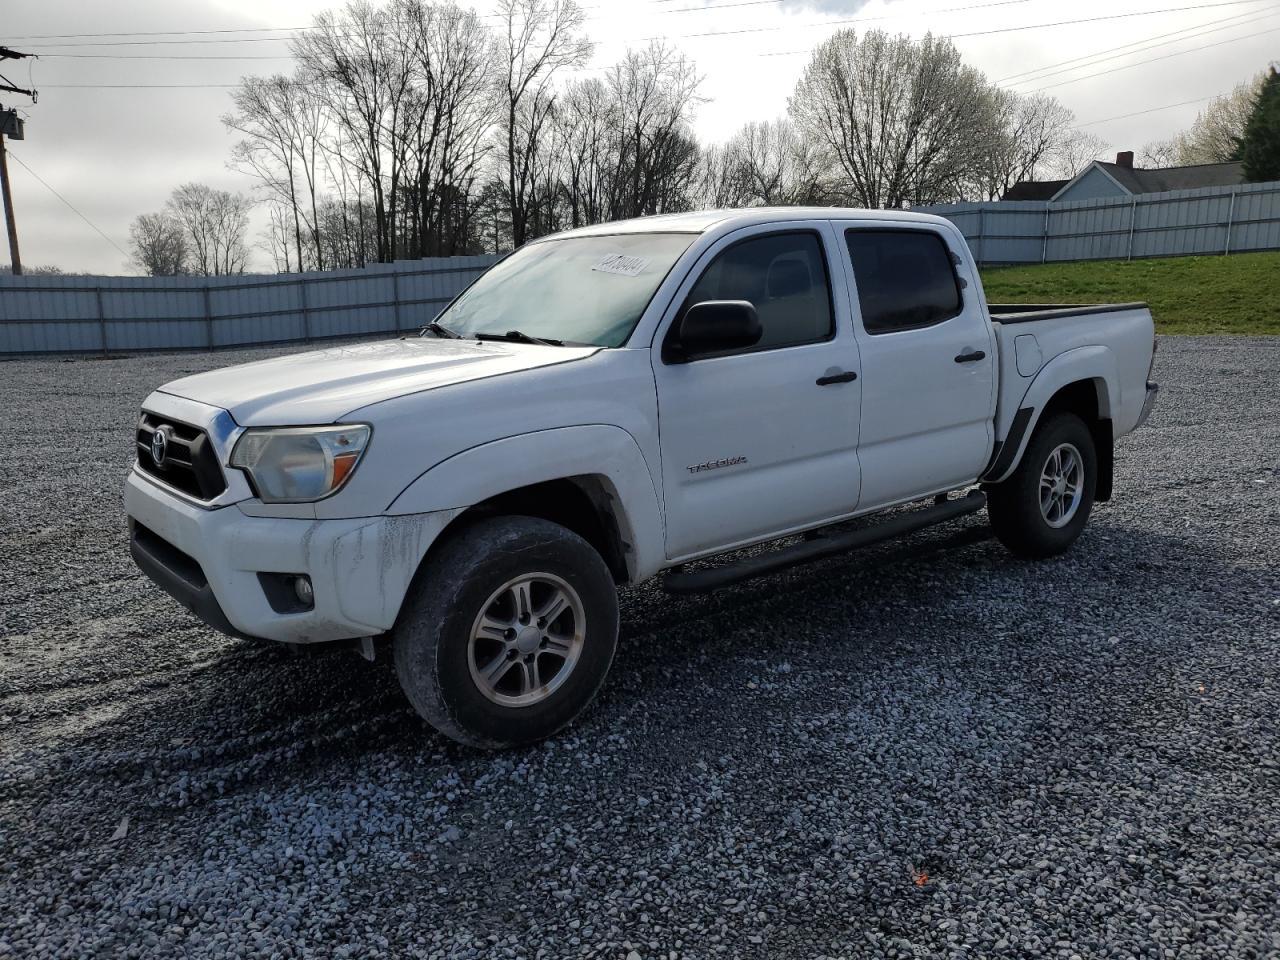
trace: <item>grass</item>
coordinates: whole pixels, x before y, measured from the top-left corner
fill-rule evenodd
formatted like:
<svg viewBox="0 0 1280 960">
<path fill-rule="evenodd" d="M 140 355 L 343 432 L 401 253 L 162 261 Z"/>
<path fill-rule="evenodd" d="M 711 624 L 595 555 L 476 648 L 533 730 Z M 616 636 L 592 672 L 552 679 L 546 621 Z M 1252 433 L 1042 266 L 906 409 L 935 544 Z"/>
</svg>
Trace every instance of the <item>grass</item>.
<svg viewBox="0 0 1280 960">
<path fill-rule="evenodd" d="M 1280 252 L 1256 253 L 1124 261 L 1087 261 L 1028 266 L 988 268 L 982 272 L 988 303 L 1085 303 L 1146 301 L 1151 308 L 1159 334 L 1193 334 L 1280 335 Z"/>
</svg>

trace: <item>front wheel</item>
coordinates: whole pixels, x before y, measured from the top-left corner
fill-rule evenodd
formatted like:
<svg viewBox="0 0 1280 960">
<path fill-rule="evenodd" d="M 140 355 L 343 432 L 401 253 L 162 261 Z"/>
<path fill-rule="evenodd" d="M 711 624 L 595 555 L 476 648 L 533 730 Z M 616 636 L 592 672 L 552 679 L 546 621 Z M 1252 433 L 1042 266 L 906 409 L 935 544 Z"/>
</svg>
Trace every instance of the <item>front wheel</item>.
<svg viewBox="0 0 1280 960">
<path fill-rule="evenodd" d="M 1053 416 L 1037 428 L 1018 466 L 1005 481 L 988 486 L 988 512 L 996 537 L 1016 555 L 1030 559 L 1042 559 L 1062 553 L 1072 545 L 1085 527 L 1093 505 L 1097 474 L 1097 455 L 1092 435 L 1083 421 L 1075 414 L 1063 413 Z"/>
<path fill-rule="evenodd" d="M 585 540 L 555 523 L 528 517 L 503 517 L 479 521 L 441 546 L 417 578 L 394 629 L 394 657 L 402 688 L 419 713 L 440 732 L 463 743 L 486 748 L 512 747 L 544 739 L 570 723 L 593 698 L 604 679 L 615 652 L 618 628 L 617 594 L 612 577 L 602 558 Z"/>
</svg>

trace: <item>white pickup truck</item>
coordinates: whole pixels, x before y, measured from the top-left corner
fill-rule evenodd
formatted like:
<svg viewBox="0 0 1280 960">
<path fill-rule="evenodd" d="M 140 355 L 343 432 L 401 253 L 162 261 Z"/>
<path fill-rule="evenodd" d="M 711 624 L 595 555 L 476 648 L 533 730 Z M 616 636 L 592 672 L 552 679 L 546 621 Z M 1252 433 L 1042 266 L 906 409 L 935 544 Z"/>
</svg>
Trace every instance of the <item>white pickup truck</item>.
<svg viewBox="0 0 1280 960">
<path fill-rule="evenodd" d="M 1094 502 L 1111 496 L 1113 441 L 1144 423 L 1155 398 L 1153 321 L 1146 306 L 990 306 L 962 235 L 944 219 L 904 212 L 767 208 L 652 217 L 571 231 L 527 244 L 482 275 L 416 337 L 281 357 L 182 378 L 147 396 L 137 431 L 138 457 L 125 486 L 132 555 L 148 576 L 208 623 L 229 634 L 296 644 L 357 639 L 371 656 L 374 638 L 389 636 L 403 689 L 421 715 L 448 737 L 496 748 L 545 738 L 575 719 L 605 680 L 619 634 L 616 588 L 662 574 L 671 591 L 707 590 L 987 508 L 995 535 L 1016 554 L 1035 560 L 1065 551 L 1081 533 Z M 719 555 L 773 540 L 775 548 L 726 559 Z"/>
</svg>

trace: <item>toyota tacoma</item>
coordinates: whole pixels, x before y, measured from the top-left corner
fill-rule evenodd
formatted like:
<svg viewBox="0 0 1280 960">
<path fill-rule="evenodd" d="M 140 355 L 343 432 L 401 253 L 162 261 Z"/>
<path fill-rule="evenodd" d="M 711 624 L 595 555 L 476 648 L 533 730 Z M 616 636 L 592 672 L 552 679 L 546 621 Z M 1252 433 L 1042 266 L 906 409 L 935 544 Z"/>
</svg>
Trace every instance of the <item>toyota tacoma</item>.
<svg viewBox="0 0 1280 960">
<path fill-rule="evenodd" d="M 125 497 L 132 555 L 143 571 L 204 621 L 227 634 L 297 644 L 387 638 L 405 694 L 422 716 L 444 734 L 472 745 L 502 747 L 543 739 L 571 722 L 596 694 L 613 660 L 619 627 L 618 587 L 661 575 L 670 591 L 705 591 L 986 509 L 995 536 L 1015 554 L 1035 561 L 1063 552 L 1080 536 L 1094 503 L 1111 498 L 1113 444 L 1145 421 L 1155 399 L 1153 322 L 1146 305 L 989 305 L 963 235 L 947 220 L 909 212 L 767 208 L 659 216 L 577 229 L 531 242 L 488 269 L 414 337 L 290 355 L 185 377 L 157 389 L 144 401 Z"/>
</svg>

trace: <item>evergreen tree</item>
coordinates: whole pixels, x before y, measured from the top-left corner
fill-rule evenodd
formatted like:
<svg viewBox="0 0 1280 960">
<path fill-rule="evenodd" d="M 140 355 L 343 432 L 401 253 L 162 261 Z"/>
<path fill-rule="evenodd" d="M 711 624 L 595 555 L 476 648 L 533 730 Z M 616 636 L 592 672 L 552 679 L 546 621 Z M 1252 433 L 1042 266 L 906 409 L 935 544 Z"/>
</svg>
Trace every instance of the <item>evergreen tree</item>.
<svg viewBox="0 0 1280 960">
<path fill-rule="evenodd" d="M 1256 97 L 1252 111 L 1239 143 L 1239 157 L 1243 161 L 1245 177 L 1248 182 L 1280 181 L 1280 72 L 1273 66 Z"/>
</svg>

